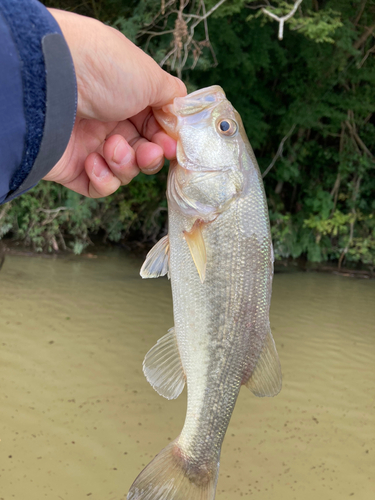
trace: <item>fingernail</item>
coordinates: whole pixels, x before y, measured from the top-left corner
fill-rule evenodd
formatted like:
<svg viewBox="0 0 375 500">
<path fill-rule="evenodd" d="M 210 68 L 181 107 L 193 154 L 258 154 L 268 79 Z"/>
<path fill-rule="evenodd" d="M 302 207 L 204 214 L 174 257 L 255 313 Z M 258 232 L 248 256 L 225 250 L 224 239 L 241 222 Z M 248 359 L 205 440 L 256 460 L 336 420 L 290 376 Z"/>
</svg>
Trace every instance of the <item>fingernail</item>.
<svg viewBox="0 0 375 500">
<path fill-rule="evenodd" d="M 144 169 L 149 173 L 151 173 L 158 170 L 163 166 L 164 162 L 164 157 L 163 159 L 156 162 L 147 167 L 147 169 Z"/>
<path fill-rule="evenodd" d="M 98 178 L 102 178 L 106 177 L 109 173 L 109 169 L 105 166 L 103 166 L 102 162 L 97 158 L 95 158 L 93 162 L 93 168 L 92 173 Z"/>
<path fill-rule="evenodd" d="M 125 163 L 130 152 L 128 146 L 121 140 L 120 140 L 115 148 L 113 155 L 113 161 L 118 164 L 122 164 Z"/>
</svg>

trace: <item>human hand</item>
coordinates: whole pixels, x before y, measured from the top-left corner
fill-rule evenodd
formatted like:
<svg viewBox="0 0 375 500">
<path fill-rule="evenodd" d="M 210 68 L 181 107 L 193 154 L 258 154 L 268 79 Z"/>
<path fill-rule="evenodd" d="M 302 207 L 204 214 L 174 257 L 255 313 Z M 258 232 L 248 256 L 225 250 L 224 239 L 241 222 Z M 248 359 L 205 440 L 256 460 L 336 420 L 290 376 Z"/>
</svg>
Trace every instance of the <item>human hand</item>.
<svg viewBox="0 0 375 500">
<path fill-rule="evenodd" d="M 93 19 L 68 12 L 52 9 L 48 9 L 59 25 L 69 46 L 75 67 L 78 90 L 77 115 L 72 134 L 64 155 L 44 179 L 55 181 L 83 195 L 95 198 L 107 196 L 117 190 L 119 186 L 127 184 L 141 171 L 147 174 L 154 174 L 162 168 L 165 157 L 172 160 L 176 154 L 176 143 L 161 130 L 153 115 L 152 108 L 160 107 L 169 102 L 175 97 L 186 95 L 186 88 L 181 81 L 162 70 L 157 63 L 118 31 Z"/>
</svg>

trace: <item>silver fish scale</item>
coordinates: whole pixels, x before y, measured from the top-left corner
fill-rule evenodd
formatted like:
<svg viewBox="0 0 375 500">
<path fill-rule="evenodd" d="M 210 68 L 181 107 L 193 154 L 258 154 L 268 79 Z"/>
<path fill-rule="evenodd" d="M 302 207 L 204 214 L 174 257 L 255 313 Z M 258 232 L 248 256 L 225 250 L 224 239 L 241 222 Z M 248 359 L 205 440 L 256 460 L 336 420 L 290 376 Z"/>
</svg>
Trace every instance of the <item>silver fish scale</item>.
<svg viewBox="0 0 375 500">
<path fill-rule="evenodd" d="M 214 500 L 221 446 L 242 384 L 246 384 L 256 396 L 271 396 L 277 394 L 281 386 L 281 370 L 269 324 L 269 311 L 273 270 L 273 255 L 266 200 L 260 173 L 240 117 L 218 85 L 192 93 L 155 112 L 155 116 L 164 129 L 177 139 L 177 161 L 171 162 L 167 188 L 169 223 L 169 236 L 162 239 L 149 254 L 142 269 L 142 277 L 155 277 L 166 273 L 169 249 L 169 272 L 172 286 L 175 326 L 146 355 L 144 366 L 146 377 L 159 393 L 169 398 L 177 397 L 182 387 L 185 373 L 188 392 L 187 414 L 181 434 L 157 455 L 135 480 L 128 494 L 128 500 Z"/>
<path fill-rule="evenodd" d="M 203 233 L 207 254 L 206 279 L 202 285 L 182 232 L 191 228 L 191 220 L 172 208 L 169 213 L 170 264 L 176 335 L 188 386 L 188 407 L 184 427 L 177 443 L 184 455 L 198 468 L 207 467 L 218 461 L 222 443 L 241 385 L 251 374 L 262 350 L 269 327 L 268 317 L 272 274 L 272 257 L 271 240 L 264 194 L 259 172 L 254 171 L 256 167 L 252 165 L 247 173 L 250 178 L 246 195 L 233 200 L 230 206 L 213 222 L 204 227 Z"/>
</svg>

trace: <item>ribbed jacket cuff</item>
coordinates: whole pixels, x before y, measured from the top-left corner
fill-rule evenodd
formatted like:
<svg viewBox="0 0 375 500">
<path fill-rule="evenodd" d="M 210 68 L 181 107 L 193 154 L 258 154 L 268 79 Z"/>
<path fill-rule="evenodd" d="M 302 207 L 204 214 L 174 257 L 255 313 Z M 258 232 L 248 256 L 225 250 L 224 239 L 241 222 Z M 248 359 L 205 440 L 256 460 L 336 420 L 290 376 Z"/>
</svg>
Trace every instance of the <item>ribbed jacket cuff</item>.
<svg viewBox="0 0 375 500">
<path fill-rule="evenodd" d="M 26 127 L 22 161 L 10 181 L 9 192 L 4 201 L 8 201 L 31 188 L 50 171 L 63 155 L 69 141 L 75 118 L 77 98 L 76 81 L 73 63 L 69 49 L 57 23 L 45 7 L 35 0 L 0 0 L 0 9 L 9 26 L 22 63 L 23 102 Z"/>
</svg>

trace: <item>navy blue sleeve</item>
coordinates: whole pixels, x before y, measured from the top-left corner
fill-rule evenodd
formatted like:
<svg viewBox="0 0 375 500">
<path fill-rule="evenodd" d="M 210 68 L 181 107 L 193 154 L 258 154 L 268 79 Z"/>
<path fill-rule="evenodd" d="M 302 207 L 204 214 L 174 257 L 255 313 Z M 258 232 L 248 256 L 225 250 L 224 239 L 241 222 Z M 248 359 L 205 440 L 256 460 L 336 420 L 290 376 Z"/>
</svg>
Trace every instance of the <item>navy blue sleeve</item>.
<svg viewBox="0 0 375 500">
<path fill-rule="evenodd" d="M 0 0 L 0 204 L 10 200 L 34 186 L 49 172 L 62 156 L 69 141 L 75 118 L 77 97 L 75 73 L 70 52 L 58 24 L 45 7 L 36 0 Z"/>
</svg>

